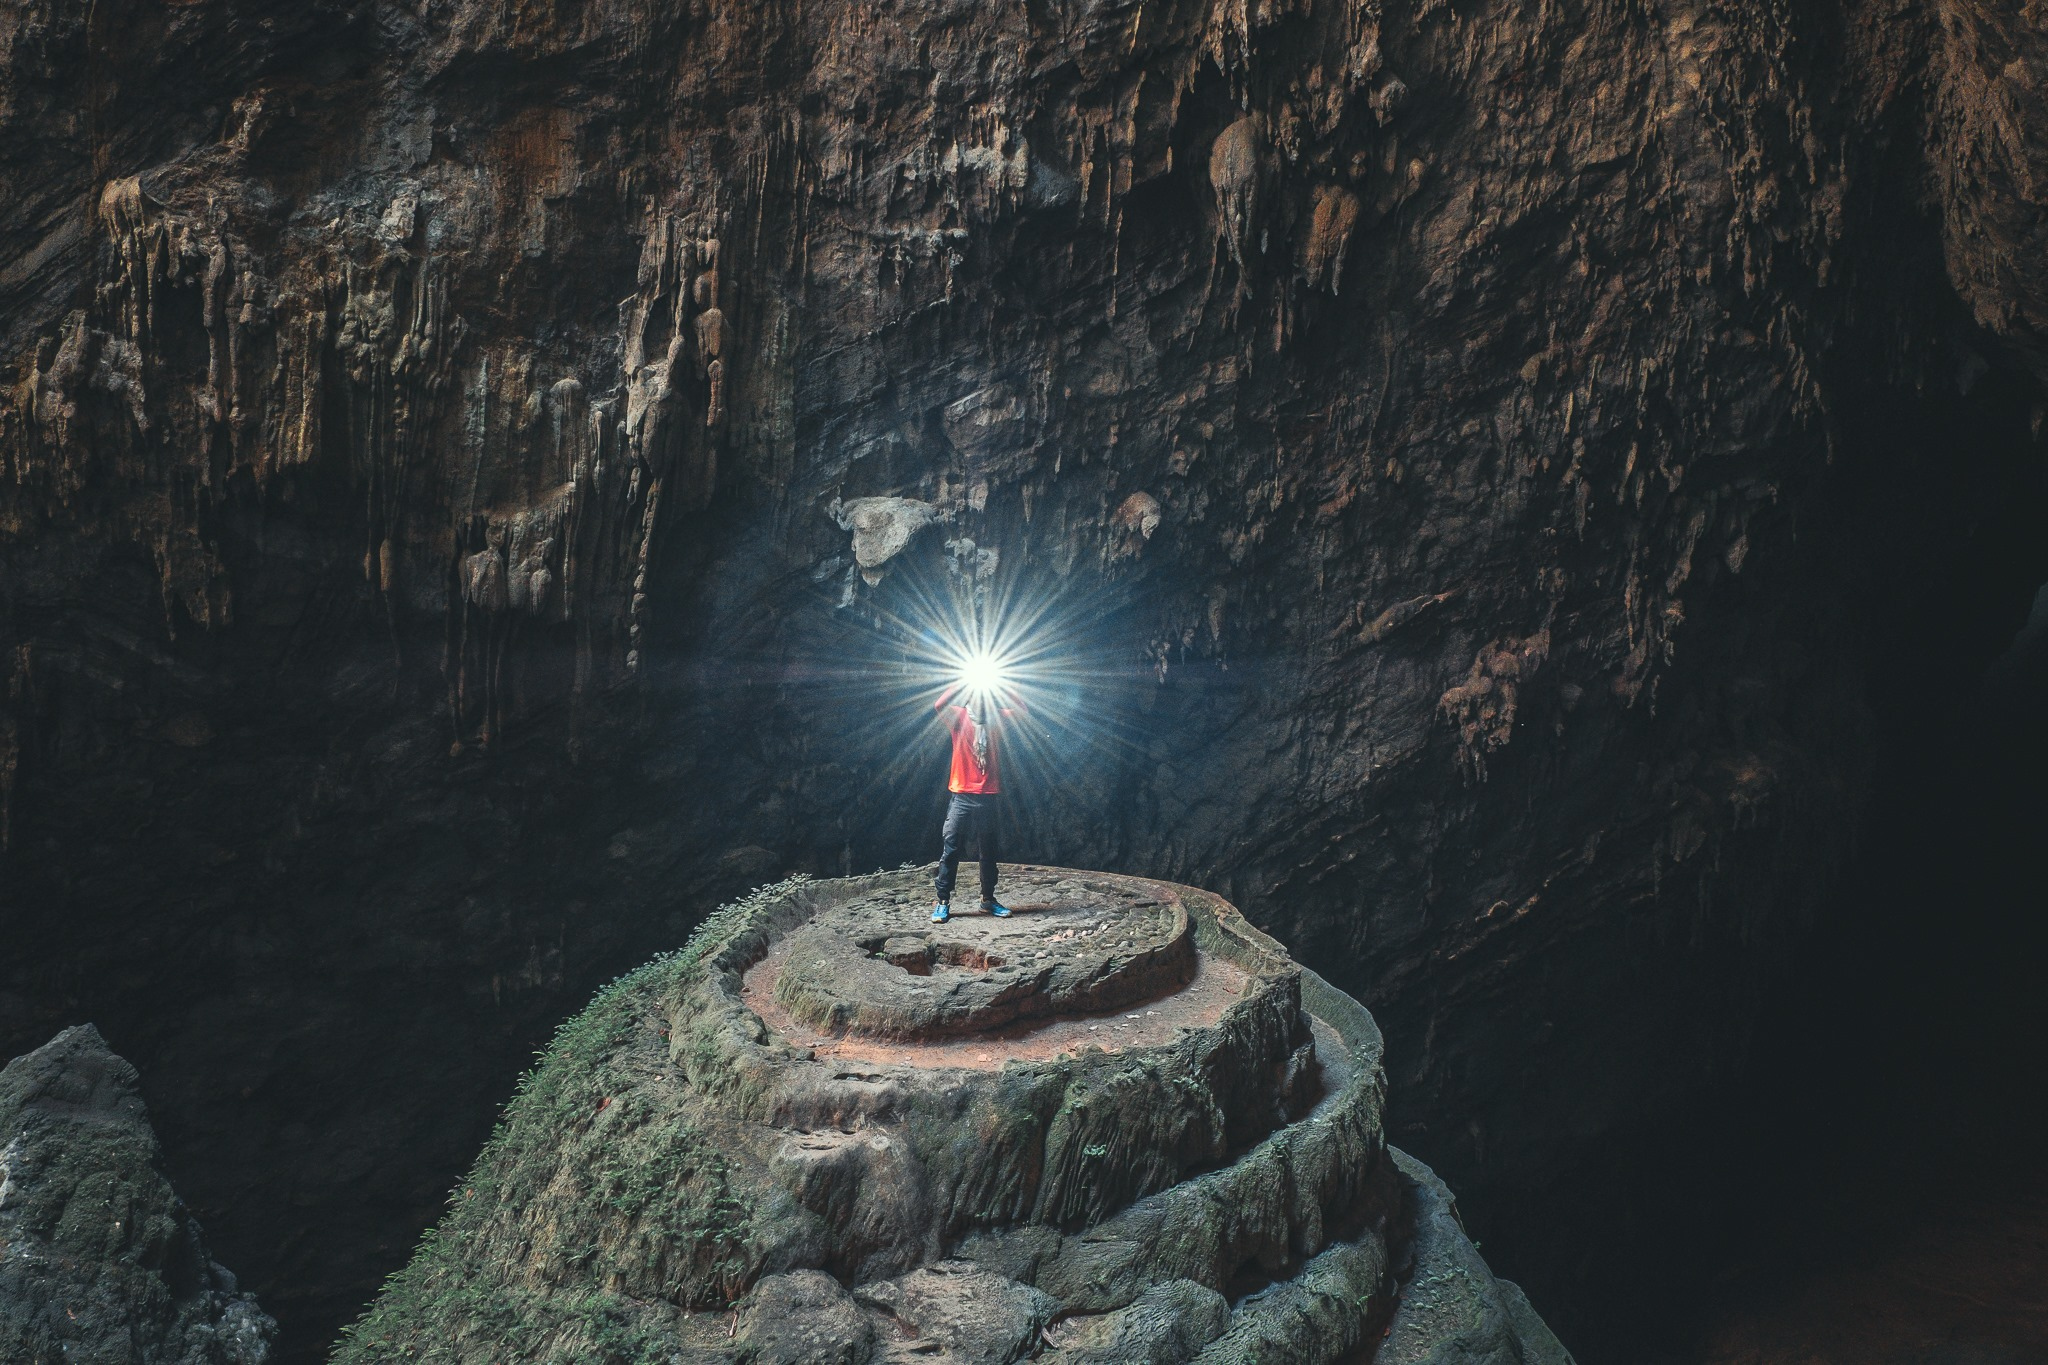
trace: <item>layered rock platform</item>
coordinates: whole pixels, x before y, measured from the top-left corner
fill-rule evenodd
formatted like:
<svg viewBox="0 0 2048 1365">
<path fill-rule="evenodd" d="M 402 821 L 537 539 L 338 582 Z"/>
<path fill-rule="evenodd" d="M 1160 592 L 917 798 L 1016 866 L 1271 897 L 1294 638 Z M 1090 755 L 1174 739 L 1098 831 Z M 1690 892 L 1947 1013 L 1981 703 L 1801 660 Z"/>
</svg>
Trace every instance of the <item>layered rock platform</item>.
<svg viewBox="0 0 2048 1365">
<path fill-rule="evenodd" d="M 1220 898 L 1183 886 L 1103 874 L 1014 866 L 1002 885 L 1015 914 L 930 924 L 924 871 L 780 884 L 720 912 L 681 950 L 614 984 L 549 1047 L 443 1222 L 343 1345 L 340 1360 L 607 1360 L 859 1365 L 869 1361 L 1292 1362 L 1366 1361 L 1388 1348 L 1407 1361 L 1569 1361 L 1514 1287 L 1494 1281 L 1458 1226 L 1434 1177 L 1385 1145 L 1380 1034 L 1366 1010 L 1300 965 Z"/>
</svg>

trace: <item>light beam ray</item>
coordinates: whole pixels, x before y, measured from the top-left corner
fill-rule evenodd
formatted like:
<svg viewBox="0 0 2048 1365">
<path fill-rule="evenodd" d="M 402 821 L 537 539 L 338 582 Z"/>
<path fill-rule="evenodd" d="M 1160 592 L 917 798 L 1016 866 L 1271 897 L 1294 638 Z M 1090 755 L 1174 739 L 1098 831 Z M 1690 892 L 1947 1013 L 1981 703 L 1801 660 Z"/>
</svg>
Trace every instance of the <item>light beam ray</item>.
<svg viewBox="0 0 2048 1365">
<path fill-rule="evenodd" d="M 889 823 L 885 809 L 922 808 L 943 787 L 944 741 L 933 721 L 933 703 L 949 686 L 1016 704 L 1002 732 L 1004 786 L 1011 794 L 1020 855 L 1048 856 L 1056 850 L 1035 848 L 1034 811 L 1101 806 L 1119 784 L 1153 766 L 1141 722 L 1157 678 L 1131 628 L 1138 614 L 1130 589 L 1088 576 L 1061 578 L 1008 563 L 993 578 L 971 578 L 935 556 L 904 556 L 877 589 L 833 613 L 839 624 L 835 646 L 814 653 L 804 672 L 813 704 L 840 719 L 835 738 L 854 774 L 851 806 Z"/>
</svg>

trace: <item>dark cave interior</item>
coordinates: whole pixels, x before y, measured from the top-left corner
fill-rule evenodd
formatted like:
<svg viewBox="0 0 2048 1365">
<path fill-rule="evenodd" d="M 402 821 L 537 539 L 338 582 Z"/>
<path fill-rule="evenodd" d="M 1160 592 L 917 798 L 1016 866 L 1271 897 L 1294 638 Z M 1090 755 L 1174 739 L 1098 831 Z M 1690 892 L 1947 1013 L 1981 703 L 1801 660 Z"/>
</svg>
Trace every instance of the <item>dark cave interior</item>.
<svg viewBox="0 0 2048 1365">
<path fill-rule="evenodd" d="M 2024 388 L 1995 372 L 1931 420 L 1923 403 L 1901 400 L 1869 424 L 1894 456 L 1862 463 L 1841 519 L 1867 583 L 1877 753 L 1858 850 L 1792 963 L 1771 982 L 1742 1062 L 1682 1108 L 1645 1112 L 1542 1175 L 1489 1182 L 1485 1165 L 1434 1151 L 1425 1129 L 1409 1145 L 1462 1176 L 1465 1219 L 1502 1273 L 1523 1281 L 1583 1361 L 1703 1360 L 1709 1327 L 1758 1316 L 1757 1283 L 1778 1294 L 1857 1258 L 1875 1232 L 1935 1235 L 1961 1220 L 2038 1220 L 2038 1134 L 2048 1110 L 2037 1076 L 2048 1010 L 2036 983 L 2048 961 L 2037 853 L 2048 767 L 2048 629 L 2027 617 L 2048 565 L 2038 528 L 2048 497 Z M 218 1246 L 283 1322 L 285 1360 L 317 1360 L 377 1277 L 395 1268 L 473 1152 L 526 1059 L 593 985 L 684 933 L 694 914 L 765 870 L 750 862 L 720 866 L 682 896 L 661 885 L 662 851 L 610 845 L 620 875 L 609 889 L 550 887 L 570 908 L 524 966 L 543 1003 L 521 1011 L 502 1008 L 518 993 L 461 961 L 458 947 L 484 920 L 427 925 L 326 914 L 322 895 L 404 903 L 477 878 L 473 860 L 447 850 L 448 809 L 428 807 L 378 867 L 354 862 L 344 821 L 313 871 L 294 863 L 308 899 L 265 916 L 239 901 L 199 939 L 127 935 L 111 950 L 91 923 L 41 924 L 38 958 L 62 967 L 66 990 L 12 1028 L 17 1051 L 61 1021 L 90 1019 L 142 1069 L 175 1174 Z M 604 836 L 639 802 L 667 799 L 675 777 L 636 786 L 595 757 L 572 788 L 544 758 L 525 779 L 517 736 L 481 768 L 463 768 L 436 801 L 460 802 L 464 783 L 532 804 L 503 825 L 527 831 L 561 819 L 563 841 Z M 812 841 L 818 871 L 921 860 L 938 811 L 890 799 L 921 784 L 900 723 L 849 722 L 876 757 L 860 803 L 877 817 Z M 720 696 L 712 714 L 784 671 L 768 654 L 737 651 L 681 684 Z M 816 607 L 833 658 L 877 639 L 820 598 Z M 588 904 L 607 891 L 645 907 L 591 943 Z M 1936 505 L 1891 468 L 1974 470 Z M 554 851 L 545 844 L 512 850 L 515 880 L 547 885 Z M 217 848 L 182 851 L 196 887 L 223 861 Z M 1141 706 L 1154 679 L 1137 668 L 1112 686 Z M 388 671 L 371 657 L 344 687 L 377 691 Z M 375 1174 L 349 1156 L 398 1151 L 404 1168 Z M 385 733 L 348 742 L 403 753 L 418 737 Z M 1858 542 L 1856 527 L 1913 525 L 1913 535 Z M 1100 861 L 1143 872 L 1142 853 L 1107 849 Z M 213 750 L 216 783 L 253 780 Z M 2027 1318 L 1989 1343 L 2035 1341 Z M 421 1059 L 448 1073 L 448 1084 L 419 1085 Z M 733 614 L 755 631 L 769 624 L 742 604 Z M 1398 1018 L 1387 1021 L 1393 1051 L 1405 1043 Z"/>
<path fill-rule="evenodd" d="M 413 1251 L 558 1024 L 724 903 L 792 871 L 827 877 L 929 861 L 942 802 L 928 701 L 903 686 L 909 610 L 1000 547 L 1003 580 L 1054 592 L 1078 665 L 1069 724 L 1030 757 L 1009 856 L 1208 886 L 1374 1012 L 1387 1035 L 1388 1135 L 1444 1174 L 1471 1233 L 1587 1365 L 2006 1365 L 2045 1360 L 2048 943 L 2039 849 L 2048 811 L 2048 448 L 2035 314 L 2039 184 L 1983 153 L 2002 105 L 1968 83 L 2033 38 L 2016 5 L 1391 7 L 1271 2 L 1238 35 L 1198 4 L 984 7 L 915 2 L 918 44 L 795 6 L 425 5 L 198 0 L 124 30 L 129 5 L 43 5 L 0 55 L 0 342 L 22 378 L 0 400 L 0 1059 L 89 1020 L 139 1071 L 169 1172 L 223 1261 L 282 1323 L 281 1360 L 310 1365 Z M 960 155 L 952 106 L 1011 113 L 1031 170 L 995 189 Z M 933 526 L 870 579 L 845 500 L 914 502 Z"/>
<path fill-rule="evenodd" d="M 1855 856 L 1792 964 L 1770 988 L 1751 1050 L 1731 1083 L 1594 1147 L 1549 1189 L 1468 1201 L 1475 1233 L 1553 1309 L 1561 1334 L 1585 1360 L 1608 1360 L 2035 1360 L 2046 1349 L 2036 1308 L 2006 1305 L 2011 1284 L 2037 1281 L 2043 1264 L 2039 1143 L 2048 1097 L 2038 1082 L 2048 1034 L 2048 998 L 2037 987 L 2048 961 L 2038 847 L 2048 807 L 2048 730 L 2040 700 L 2048 691 L 2048 641 L 2040 609 L 2042 474 L 2024 390 L 1992 375 L 1977 399 L 1935 421 L 1887 408 L 1878 430 L 1940 465 L 1986 449 L 2011 452 L 2005 460 L 1971 465 L 1984 477 L 1938 540 L 1889 539 L 1868 549 L 1870 610 L 1886 621 L 1870 671 L 1878 759 Z M 1954 1258 L 1942 1285 L 1902 1281 L 1886 1258 L 1901 1245 L 1935 1246 Z M 1867 1284 L 1867 1294 L 1770 1315 L 1802 1286 L 1835 1275 Z M 1727 1349 L 1729 1323 L 1759 1322 L 1745 1354 L 1708 1354 L 1710 1342 Z M 1941 1234 L 1971 1227 L 1996 1230 L 1959 1253 Z M 1871 481 L 1864 508 L 1900 497 L 1900 485 Z M 1884 1300 L 1898 1306 L 1899 1319 L 1856 1317 Z M 1635 1248 L 1613 1256 L 1585 1254 L 1589 1246 Z"/>
</svg>

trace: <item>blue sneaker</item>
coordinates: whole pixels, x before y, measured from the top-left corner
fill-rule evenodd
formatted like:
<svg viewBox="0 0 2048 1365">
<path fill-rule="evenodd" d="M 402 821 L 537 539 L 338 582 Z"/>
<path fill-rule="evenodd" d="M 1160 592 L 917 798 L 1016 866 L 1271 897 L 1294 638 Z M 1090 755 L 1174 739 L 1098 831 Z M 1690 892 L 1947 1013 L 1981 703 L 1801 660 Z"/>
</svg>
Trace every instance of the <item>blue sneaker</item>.
<svg viewBox="0 0 2048 1365">
<path fill-rule="evenodd" d="M 933 923 L 942 924 L 947 923 L 950 918 L 949 904 L 945 902 L 939 902 L 933 910 L 930 918 Z"/>
<path fill-rule="evenodd" d="M 992 900 L 985 900 L 982 905 L 984 911 L 994 917 L 1001 918 L 1011 917 L 1011 910 L 999 902 Z"/>
</svg>

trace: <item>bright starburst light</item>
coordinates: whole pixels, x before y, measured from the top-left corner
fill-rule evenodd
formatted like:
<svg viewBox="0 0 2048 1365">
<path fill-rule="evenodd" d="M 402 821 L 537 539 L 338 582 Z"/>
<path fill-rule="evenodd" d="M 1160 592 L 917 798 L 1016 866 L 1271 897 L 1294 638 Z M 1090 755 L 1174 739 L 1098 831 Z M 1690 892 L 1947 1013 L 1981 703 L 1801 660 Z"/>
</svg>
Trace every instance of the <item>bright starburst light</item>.
<svg viewBox="0 0 2048 1365">
<path fill-rule="evenodd" d="M 983 648 L 973 651 L 960 660 L 956 680 L 969 693 L 978 698 L 998 697 L 1009 684 L 1008 665 L 1004 659 L 991 650 Z"/>
<path fill-rule="evenodd" d="M 798 649 L 777 666 L 781 694 L 818 724 L 804 750 L 807 761 L 839 764 L 844 783 L 832 816 L 847 842 L 926 857 L 927 829 L 944 800 L 946 730 L 935 721 L 934 703 L 950 693 L 960 703 L 984 706 L 999 730 L 1004 787 L 1018 798 L 1013 813 L 1018 848 L 1036 848 L 1035 813 L 1095 802 L 1115 775 L 1148 760 L 1139 719 L 1158 684 L 1126 590 L 1080 574 L 1057 575 L 1019 553 L 1001 563 L 915 553 L 897 558 L 883 582 L 857 597 L 825 587 Z"/>
</svg>

